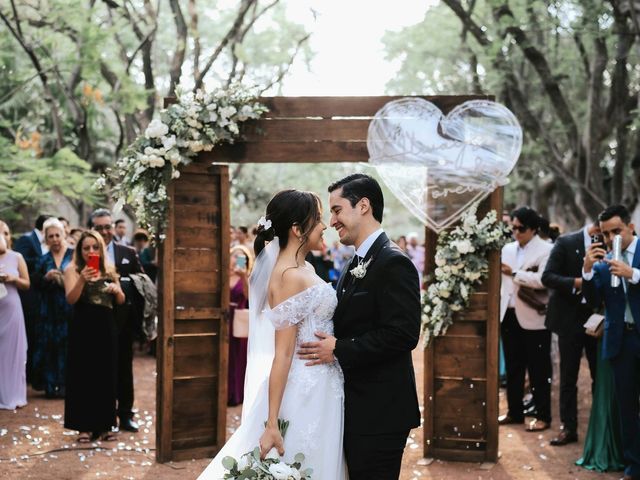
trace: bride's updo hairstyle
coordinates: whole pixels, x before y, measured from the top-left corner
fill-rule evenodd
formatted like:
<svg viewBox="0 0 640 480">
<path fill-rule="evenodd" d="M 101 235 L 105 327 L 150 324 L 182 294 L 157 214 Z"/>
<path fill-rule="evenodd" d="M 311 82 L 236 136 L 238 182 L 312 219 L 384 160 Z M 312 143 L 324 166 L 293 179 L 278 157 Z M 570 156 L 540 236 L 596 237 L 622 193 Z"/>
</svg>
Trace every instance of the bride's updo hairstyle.
<svg viewBox="0 0 640 480">
<path fill-rule="evenodd" d="M 268 229 L 263 225 L 259 225 L 254 243 L 254 249 L 256 256 L 262 251 L 267 243 L 278 237 L 280 248 L 283 249 L 287 246 L 289 238 L 289 229 L 293 226 L 299 226 L 302 232 L 302 240 L 300 248 L 307 242 L 309 233 L 313 230 L 320 220 L 320 199 L 315 193 L 291 189 L 279 192 L 271 199 L 266 208 L 265 220 L 272 223 Z"/>
</svg>

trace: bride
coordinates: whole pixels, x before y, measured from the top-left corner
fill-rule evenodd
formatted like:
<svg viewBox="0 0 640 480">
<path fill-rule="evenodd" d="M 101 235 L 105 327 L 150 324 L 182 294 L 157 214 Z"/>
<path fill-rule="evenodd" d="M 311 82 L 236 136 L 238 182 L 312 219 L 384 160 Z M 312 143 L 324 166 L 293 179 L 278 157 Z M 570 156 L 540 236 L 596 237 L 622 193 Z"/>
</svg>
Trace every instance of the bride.
<svg viewBox="0 0 640 480">
<path fill-rule="evenodd" d="M 224 477 L 223 457 L 231 456 L 238 460 L 241 456 L 259 446 L 263 457 L 274 447 L 285 463 L 293 463 L 295 454 L 303 453 L 305 457 L 302 468 L 313 468 L 313 480 L 339 480 L 347 478 L 343 449 L 344 394 L 342 373 L 337 363 L 305 367 L 305 361 L 293 355 L 302 343 L 316 340 L 315 331 L 333 332 L 332 316 L 338 301 L 333 288 L 317 276 L 305 259 L 310 250 L 321 249 L 323 232 L 327 227 L 322 221 L 321 203 L 316 193 L 286 190 L 275 195 L 266 207 L 266 217 L 261 219 L 254 247 L 257 257 L 250 281 L 250 326 L 245 393 L 241 425 L 200 476 L 198 480 L 218 480 Z M 284 441 L 278 430 L 278 418 L 290 422 Z"/>
</svg>

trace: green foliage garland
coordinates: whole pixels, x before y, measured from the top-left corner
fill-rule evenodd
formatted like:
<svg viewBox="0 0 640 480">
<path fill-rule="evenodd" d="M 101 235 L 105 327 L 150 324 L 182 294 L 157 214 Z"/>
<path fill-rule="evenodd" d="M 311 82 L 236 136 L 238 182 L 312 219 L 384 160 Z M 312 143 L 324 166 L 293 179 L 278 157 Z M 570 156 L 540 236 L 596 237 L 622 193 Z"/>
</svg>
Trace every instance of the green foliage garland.
<svg viewBox="0 0 640 480">
<path fill-rule="evenodd" d="M 438 238 L 435 260 L 436 267 L 434 277 L 422 299 L 422 331 L 424 335 L 424 345 L 426 349 L 431 338 L 435 336 L 444 335 L 452 323 L 454 314 L 467 308 L 471 296 L 476 286 L 482 283 L 489 272 L 488 254 L 492 251 L 501 249 L 508 241 L 510 231 L 504 223 L 498 220 L 495 210 L 490 211 L 480 222 L 476 216 L 476 205 L 463 214 L 460 225 L 451 230 L 442 231 Z"/>
<path fill-rule="evenodd" d="M 210 93 L 200 90 L 193 93 L 177 88 L 177 102 L 162 110 L 159 119 L 155 119 L 127 150 L 114 169 L 108 169 L 106 177 L 101 177 L 95 185 L 103 189 L 109 181 L 112 187 L 112 193 L 117 201 L 113 211 L 118 212 L 125 203 L 133 206 L 138 222 L 162 238 L 162 232 L 166 224 L 166 215 L 169 200 L 166 187 L 172 179 L 179 178 L 181 165 L 188 165 L 199 152 L 211 151 L 216 144 L 231 143 L 240 136 L 239 123 L 260 117 L 268 109 L 256 101 L 256 96 L 239 84 L 226 89 L 218 89 Z"/>
</svg>

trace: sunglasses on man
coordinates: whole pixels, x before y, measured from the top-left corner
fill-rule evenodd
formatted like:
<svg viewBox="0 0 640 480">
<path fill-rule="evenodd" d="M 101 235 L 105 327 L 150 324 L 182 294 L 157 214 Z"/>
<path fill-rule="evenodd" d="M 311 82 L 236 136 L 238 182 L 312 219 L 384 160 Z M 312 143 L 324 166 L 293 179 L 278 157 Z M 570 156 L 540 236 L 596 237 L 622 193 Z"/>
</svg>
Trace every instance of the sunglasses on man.
<svg viewBox="0 0 640 480">
<path fill-rule="evenodd" d="M 512 224 L 512 230 L 517 231 L 521 233 L 525 233 L 524 232 L 529 229 L 529 227 L 524 225 L 514 226 Z"/>
<path fill-rule="evenodd" d="M 99 232 L 102 231 L 108 231 L 112 229 L 112 225 L 111 224 L 108 224 L 104 225 L 95 225 L 93 228 L 94 230 Z"/>
</svg>

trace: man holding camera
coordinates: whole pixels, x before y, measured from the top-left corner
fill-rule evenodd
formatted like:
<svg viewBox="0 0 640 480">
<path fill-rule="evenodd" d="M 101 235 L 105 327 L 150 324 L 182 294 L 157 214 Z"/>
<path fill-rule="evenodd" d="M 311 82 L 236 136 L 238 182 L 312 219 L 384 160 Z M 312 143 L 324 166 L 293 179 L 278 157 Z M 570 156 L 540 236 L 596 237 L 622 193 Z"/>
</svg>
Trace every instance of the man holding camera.
<svg viewBox="0 0 640 480">
<path fill-rule="evenodd" d="M 593 313 L 593 309 L 587 304 L 582 293 L 582 270 L 585 253 L 593 242 L 602 242 L 599 224 L 596 222 L 578 231 L 561 236 L 556 241 L 551 252 L 542 277 L 542 283 L 551 291 L 545 323 L 546 328 L 557 334 L 560 357 L 560 414 L 563 430 L 549 443 L 553 446 L 562 446 L 577 441 L 577 384 L 582 352 L 585 351 L 589 366 L 592 382 L 592 394 L 595 380 L 597 360 L 597 339 L 585 333 L 584 324 Z"/>
<path fill-rule="evenodd" d="M 583 293 L 589 304 L 597 309 L 603 302 L 605 307 L 605 320 L 602 355 L 604 359 L 610 360 L 614 375 L 617 400 L 621 423 L 623 449 L 626 466 L 624 480 L 640 480 L 640 426 L 639 409 L 640 387 L 640 250 L 628 210 L 623 205 L 614 205 L 605 209 L 598 217 L 599 223 L 607 249 L 612 251 L 615 237 L 620 236 L 620 255 L 618 260 L 606 252 L 605 245 L 593 243 L 588 250 L 584 259 L 583 272 Z"/>
</svg>

